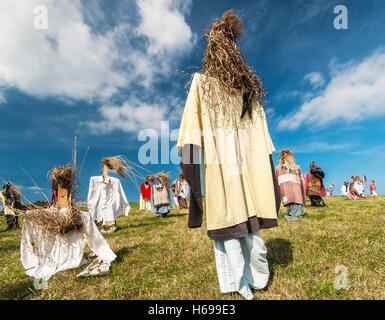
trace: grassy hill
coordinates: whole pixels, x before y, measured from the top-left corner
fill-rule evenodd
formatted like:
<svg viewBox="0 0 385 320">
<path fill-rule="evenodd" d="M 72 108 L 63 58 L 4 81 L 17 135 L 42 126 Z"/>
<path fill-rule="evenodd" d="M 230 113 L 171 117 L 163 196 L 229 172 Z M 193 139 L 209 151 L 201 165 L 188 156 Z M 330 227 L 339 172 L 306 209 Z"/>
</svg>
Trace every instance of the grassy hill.
<svg viewBox="0 0 385 320">
<path fill-rule="evenodd" d="M 239 294 L 221 294 L 218 285 L 212 241 L 207 237 L 205 227 L 191 230 L 187 228 L 187 212 L 176 210 L 166 219 L 159 219 L 152 213 L 144 213 L 138 210 L 138 204 L 131 204 L 132 209 L 129 217 L 121 217 L 117 222 L 119 229 L 116 233 L 105 236 L 111 247 L 118 257 L 111 267 L 111 273 L 107 276 L 82 279 L 75 277 L 84 267 L 60 273 L 50 279 L 47 290 L 35 290 L 31 278 L 27 277 L 19 259 L 20 231 L 0 233 L 0 299 L 243 299 Z M 338 197 L 324 198 L 329 206 L 325 208 L 306 207 L 306 217 L 297 222 L 288 222 L 282 218 L 284 209 L 280 211 L 279 228 L 264 230 L 260 232 L 268 248 L 268 258 L 271 271 L 270 285 L 266 291 L 258 291 L 254 294 L 256 299 L 385 299 L 385 197 L 370 198 L 362 201 L 348 201 Z M 342 265 L 347 268 L 349 288 L 345 290 L 334 288 L 335 268 Z M 5 218 L 0 216 L 0 229 L 6 229 Z"/>
</svg>

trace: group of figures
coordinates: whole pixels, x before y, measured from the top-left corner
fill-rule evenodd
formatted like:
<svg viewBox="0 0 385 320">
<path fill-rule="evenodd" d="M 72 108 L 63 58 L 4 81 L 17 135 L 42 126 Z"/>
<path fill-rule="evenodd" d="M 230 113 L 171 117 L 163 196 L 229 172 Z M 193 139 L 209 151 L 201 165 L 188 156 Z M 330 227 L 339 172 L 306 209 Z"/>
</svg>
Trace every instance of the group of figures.
<svg viewBox="0 0 385 320">
<path fill-rule="evenodd" d="M 110 264 L 117 258 L 101 233 L 111 233 L 117 230 L 116 221 L 121 215 L 128 216 L 130 211 L 130 206 L 128 202 L 120 180 L 114 177 L 109 176 L 109 170 L 116 171 L 121 178 L 127 178 L 135 172 L 122 156 L 102 158 L 103 174 L 99 176 L 94 176 L 90 178 L 87 202 L 88 212 L 78 209 L 76 200 L 78 195 L 76 169 L 69 165 L 55 167 L 49 174 L 51 182 L 52 195 L 50 203 L 43 206 L 32 204 L 25 206 L 21 200 L 22 196 L 15 186 L 7 182 L 0 193 L 8 226 L 5 231 L 18 228 L 18 214 L 25 216 L 22 226 L 20 251 L 22 264 L 26 270 L 26 274 L 36 279 L 48 280 L 58 272 L 79 267 L 90 262 L 88 266 L 77 277 L 103 275 L 110 271 Z M 175 210 L 174 195 L 167 174 L 161 173 L 155 175 L 149 175 L 145 177 L 146 182 L 142 186 L 141 198 L 144 197 L 144 209 L 149 208 L 160 217 L 165 217 L 170 211 L 169 202 Z M 187 208 L 186 198 L 188 191 L 188 186 L 182 172 L 174 183 L 177 200 L 181 208 Z"/>
<path fill-rule="evenodd" d="M 351 177 L 352 181 L 345 180 L 344 183 L 341 188 L 341 194 L 343 197 L 347 197 L 348 200 L 358 200 L 363 199 L 365 198 L 364 194 L 367 190 L 367 179 L 366 175 L 362 175 L 362 180 L 359 175 L 354 175 Z M 375 180 L 372 180 L 372 181 L 369 187 L 370 195 L 374 196 L 378 196 L 377 195 Z"/>
<path fill-rule="evenodd" d="M 187 182 L 183 176 L 183 172 L 181 172 L 176 180 L 170 185 L 170 179 L 168 174 L 164 173 L 159 173 L 155 175 L 146 175 L 145 180 L 141 185 L 140 192 L 139 209 L 143 211 L 150 211 L 156 214 L 160 218 L 165 218 L 170 212 L 170 206 L 174 209 L 188 209 L 188 207 L 186 199 L 188 195 L 189 187 Z"/>
<path fill-rule="evenodd" d="M 76 170 L 69 165 L 55 167 L 50 173 L 52 192 L 52 205 L 41 206 L 30 204 L 25 212 L 19 212 L 24 215 L 24 219 L 21 233 L 20 258 L 28 276 L 41 280 L 48 280 L 58 272 L 79 267 L 85 264 L 89 265 L 77 277 L 92 276 L 107 274 L 110 270 L 110 264 L 115 260 L 116 256 L 99 230 L 95 221 L 99 221 L 100 209 L 114 217 L 113 210 L 108 210 L 108 204 L 101 201 L 103 192 L 109 192 L 98 187 L 99 181 L 93 177 L 90 183 L 94 184 L 92 191 L 99 194 L 93 197 L 99 200 L 94 202 L 90 212 L 80 210 L 77 206 L 76 201 L 78 191 L 77 186 Z M 116 187 L 118 193 L 123 200 L 125 196 L 119 192 L 119 183 L 108 179 L 111 186 Z M 129 202 L 123 202 L 119 204 L 122 207 Z M 111 204 L 116 204 L 115 200 L 111 200 Z"/>
<path fill-rule="evenodd" d="M 286 213 L 283 217 L 289 221 L 296 221 L 304 216 L 304 208 L 306 205 L 306 196 L 308 196 L 312 206 L 318 206 L 322 207 L 327 206 L 321 196 L 326 196 L 326 190 L 323 181 L 325 175 L 322 169 L 311 160 L 310 169 L 303 178 L 301 171 L 300 166 L 296 164 L 294 156 L 288 148 L 281 151 L 279 158 L 279 164 L 275 170 L 277 179 L 280 189 L 283 204 L 286 208 Z"/>
<path fill-rule="evenodd" d="M 326 206 L 322 198 L 327 193 L 323 181 L 325 175 L 321 168 L 312 161 L 303 179 L 300 168 L 295 162 L 293 154 L 287 149 L 281 152 L 278 166 L 274 167 L 272 155 L 276 150 L 269 134 L 264 108 L 266 92 L 262 81 L 251 66 L 247 64 L 237 45 L 237 40 L 242 34 L 243 21 L 230 10 L 213 23 L 205 35 L 207 43 L 200 72 L 195 73 L 189 83 L 189 92 L 181 122 L 177 147 L 181 154 L 181 168 L 184 174 L 170 185 L 170 178 L 164 173 L 146 176 L 141 188 L 141 210 L 150 210 L 163 219 L 170 211 L 170 205 L 175 208 L 175 196 L 181 208 L 185 208 L 186 184 L 190 186 L 190 197 L 188 223 L 189 228 L 201 228 L 205 211 L 208 237 L 213 241 L 214 253 L 220 290 L 224 293 L 237 292 L 247 299 L 253 299 L 253 290 L 264 289 L 268 284 L 270 273 L 267 257 L 267 248 L 259 233 L 260 229 L 278 228 L 278 213 L 282 201 L 286 209 L 285 219 L 296 220 L 302 217 L 307 195 L 314 206 Z M 49 276 L 58 271 L 81 266 L 84 248 L 86 243 L 97 257 L 80 275 L 101 274 L 109 271 L 109 265 L 116 257 L 97 228 L 96 222 L 104 232 L 113 232 L 116 227 L 115 222 L 118 216 L 129 213 L 130 208 L 118 179 L 112 178 L 105 174 L 108 168 L 124 174 L 124 169 L 115 158 L 103 159 L 104 167 L 103 177 L 91 177 L 88 198 L 89 213 L 79 211 L 74 204 L 73 175 L 70 182 L 51 175 L 53 181 L 59 186 L 57 203 L 51 208 L 26 214 L 23 227 L 22 248 L 22 261 L 29 275 L 36 277 Z M 38 251 L 34 251 L 44 240 L 44 232 L 50 224 L 50 245 L 42 248 L 53 259 L 47 259 Z M 63 221 L 56 225 L 51 221 L 52 216 L 63 217 Z M 201 163 L 205 198 L 203 203 L 201 188 Z M 70 247 L 75 241 L 78 245 Z"/>
</svg>

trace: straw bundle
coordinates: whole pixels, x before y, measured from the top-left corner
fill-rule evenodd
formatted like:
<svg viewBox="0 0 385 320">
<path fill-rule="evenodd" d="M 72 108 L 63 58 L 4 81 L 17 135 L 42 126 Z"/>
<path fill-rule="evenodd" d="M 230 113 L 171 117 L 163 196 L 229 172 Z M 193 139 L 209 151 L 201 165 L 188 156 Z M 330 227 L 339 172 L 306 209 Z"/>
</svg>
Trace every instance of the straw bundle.
<svg viewBox="0 0 385 320">
<path fill-rule="evenodd" d="M 170 178 L 168 174 L 161 172 L 157 174 L 157 180 L 164 185 L 168 186 L 170 182 Z"/>
<path fill-rule="evenodd" d="M 299 176 L 299 171 L 295 162 L 295 160 L 294 156 L 290 150 L 288 149 L 283 149 L 280 154 L 279 157 L 279 164 L 285 168 L 291 173 L 297 176 Z"/>
<path fill-rule="evenodd" d="M 48 209 L 42 206 L 36 208 L 28 212 L 25 216 L 25 220 L 40 226 L 44 232 L 46 232 L 61 236 L 73 231 L 85 232 L 84 222 L 80 213 L 75 206 L 74 194 L 78 193 L 77 186 L 76 170 L 72 167 L 68 165 L 63 166 L 58 166 L 48 173 L 52 184 L 52 190 L 56 190 L 60 186 L 68 191 L 69 203 L 69 209 L 62 211 L 55 207 Z"/>
<path fill-rule="evenodd" d="M 201 67 L 203 73 L 210 77 L 207 79 L 214 78 L 225 88 L 228 93 L 233 89 L 239 89 L 244 95 L 244 105 L 246 102 L 250 114 L 251 112 L 251 103 L 254 98 L 260 105 L 264 105 L 267 94 L 262 81 L 253 68 L 246 63 L 243 55 L 237 47 L 236 41 L 242 34 L 243 23 L 240 17 L 234 14 L 232 10 L 228 10 L 223 15 L 221 19 L 216 19 L 209 30 L 205 32 L 207 47 L 204 54 L 203 63 Z M 204 89 L 204 95 L 211 90 Z M 225 94 L 222 99 L 228 99 Z M 191 79 L 187 86 L 191 85 Z"/>
<path fill-rule="evenodd" d="M 105 157 L 102 159 L 102 163 L 106 165 L 109 169 L 114 170 L 117 172 L 120 177 L 125 178 L 126 178 L 130 171 L 130 166 L 127 162 L 125 158 L 122 156 L 118 155 L 118 156 L 109 157 Z"/>
<path fill-rule="evenodd" d="M 61 212 L 56 208 L 47 209 L 43 208 L 40 208 L 29 211 L 25 216 L 25 220 L 33 222 L 35 224 L 40 226 L 44 233 L 50 233 L 54 234 L 58 236 L 62 236 L 72 231 L 85 232 L 84 220 L 81 215 L 80 211 L 70 208 L 65 212 Z"/>
<path fill-rule="evenodd" d="M 78 180 L 77 182 L 76 170 L 72 166 L 68 165 L 60 166 L 55 167 L 52 171 L 48 172 L 52 185 L 52 190 L 57 190 L 58 186 L 67 190 L 69 195 L 71 195 L 71 201 L 75 200 L 74 199 L 74 195 L 79 193 L 77 188 Z"/>
<path fill-rule="evenodd" d="M 155 179 L 155 175 L 146 175 L 145 177 L 145 181 L 150 182 Z"/>
</svg>

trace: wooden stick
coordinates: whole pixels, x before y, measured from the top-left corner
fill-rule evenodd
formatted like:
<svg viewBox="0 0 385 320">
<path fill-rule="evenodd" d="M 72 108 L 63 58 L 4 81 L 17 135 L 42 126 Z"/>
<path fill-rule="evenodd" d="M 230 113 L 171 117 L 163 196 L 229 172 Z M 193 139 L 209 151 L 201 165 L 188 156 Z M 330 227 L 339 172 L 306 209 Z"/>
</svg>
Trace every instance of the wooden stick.
<svg viewBox="0 0 385 320">
<path fill-rule="evenodd" d="M 104 165 L 103 172 L 103 179 L 106 179 L 108 176 L 108 169 L 107 165 Z"/>
<path fill-rule="evenodd" d="M 57 205 L 58 209 L 68 208 L 69 207 L 68 202 L 68 191 L 64 188 L 62 188 L 59 184 L 58 187 L 58 201 Z"/>
</svg>

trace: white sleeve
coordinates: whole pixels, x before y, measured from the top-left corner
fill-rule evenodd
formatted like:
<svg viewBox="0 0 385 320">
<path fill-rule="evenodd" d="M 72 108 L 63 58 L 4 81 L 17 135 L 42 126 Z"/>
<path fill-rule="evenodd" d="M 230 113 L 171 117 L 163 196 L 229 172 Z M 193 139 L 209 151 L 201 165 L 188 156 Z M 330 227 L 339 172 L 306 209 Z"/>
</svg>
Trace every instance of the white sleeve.
<svg viewBox="0 0 385 320">
<path fill-rule="evenodd" d="M 91 177 L 90 180 L 89 184 L 89 188 L 87 200 L 87 204 L 88 210 L 91 216 L 93 216 L 95 210 L 97 198 L 97 190 L 93 177 Z"/>
<path fill-rule="evenodd" d="M 120 197 L 121 206 L 123 210 L 125 216 L 128 216 L 130 211 L 130 206 L 128 202 L 124 191 L 121 184 L 120 180 L 118 180 L 118 186 Z"/>
</svg>

